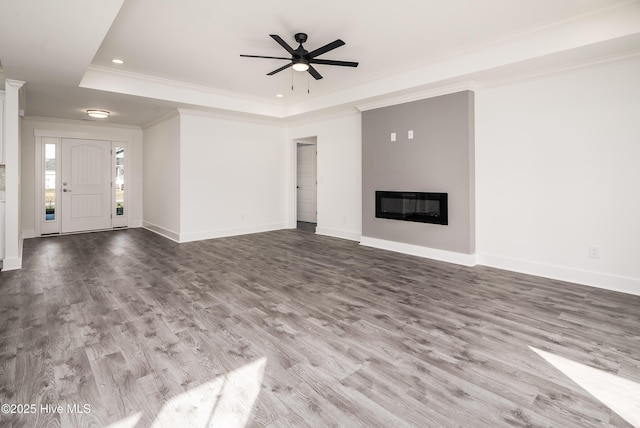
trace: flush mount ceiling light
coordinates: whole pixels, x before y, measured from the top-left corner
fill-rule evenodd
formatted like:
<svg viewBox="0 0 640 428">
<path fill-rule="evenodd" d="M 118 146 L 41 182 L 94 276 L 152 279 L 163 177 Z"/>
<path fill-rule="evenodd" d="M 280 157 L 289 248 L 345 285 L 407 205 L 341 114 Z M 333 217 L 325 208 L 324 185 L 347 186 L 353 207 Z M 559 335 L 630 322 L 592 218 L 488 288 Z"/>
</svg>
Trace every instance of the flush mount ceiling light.
<svg viewBox="0 0 640 428">
<path fill-rule="evenodd" d="M 93 118 L 104 119 L 109 117 L 110 113 L 110 112 L 102 110 L 87 110 L 87 115 Z"/>
<path fill-rule="evenodd" d="M 114 58 L 113 60 L 112 58 L 112 63 L 117 64 L 124 64 L 124 61 L 120 59 Z"/>
</svg>

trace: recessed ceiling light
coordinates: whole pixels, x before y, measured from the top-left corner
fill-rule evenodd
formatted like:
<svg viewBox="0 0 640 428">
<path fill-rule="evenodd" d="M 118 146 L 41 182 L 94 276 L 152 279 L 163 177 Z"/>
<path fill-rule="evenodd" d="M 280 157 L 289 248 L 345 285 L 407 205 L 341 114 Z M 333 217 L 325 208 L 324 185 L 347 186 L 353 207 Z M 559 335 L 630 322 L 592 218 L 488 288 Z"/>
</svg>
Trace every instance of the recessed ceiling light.
<svg viewBox="0 0 640 428">
<path fill-rule="evenodd" d="M 112 63 L 117 64 L 124 64 L 124 61 L 120 59 L 114 58 L 113 60 L 112 58 Z"/>
<path fill-rule="evenodd" d="M 281 98 L 285 96 L 282 94 L 277 94 L 276 97 Z"/>
<path fill-rule="evenodd" d="M 94 118 L 104 119 L 109 117 L 110 113 L 110 112 L 102 110 L 87 110 L 87 115 Z"/>
</svg>

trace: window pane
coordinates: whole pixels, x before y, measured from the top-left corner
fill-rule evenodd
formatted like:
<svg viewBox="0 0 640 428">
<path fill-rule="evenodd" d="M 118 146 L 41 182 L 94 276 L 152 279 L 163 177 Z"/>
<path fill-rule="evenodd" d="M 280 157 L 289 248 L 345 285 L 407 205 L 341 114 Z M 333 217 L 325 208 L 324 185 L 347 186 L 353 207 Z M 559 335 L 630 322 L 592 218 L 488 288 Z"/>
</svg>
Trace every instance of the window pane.
<svg viewBox="0 0 640 428">
<path fill-rule="evenodd" d="M 120 147 L 116 147 L 115 177 L 116 179 L 115 193 L 116 209 L 116 216 L 123 216 L 124 214 L 124 148 Z"/>
<path fill-rule="evenodd" d="M 45 221 L 55 221 L 56 193 L 56 144 L 45 144 Z"/>
</svg>

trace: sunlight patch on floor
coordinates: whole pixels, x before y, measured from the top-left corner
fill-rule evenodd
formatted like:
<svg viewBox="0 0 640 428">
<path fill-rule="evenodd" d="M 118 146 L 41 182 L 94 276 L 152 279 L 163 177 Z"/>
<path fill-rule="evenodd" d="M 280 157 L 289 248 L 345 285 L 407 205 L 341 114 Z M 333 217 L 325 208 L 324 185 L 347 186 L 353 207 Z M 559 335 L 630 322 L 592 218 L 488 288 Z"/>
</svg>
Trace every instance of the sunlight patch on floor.
<svg viewBox="0 0 640 428">
<path fill-rule="evenodd" d="M 138 412 L 128 417 L 116 422 L 109 425 L 105 428 L 135 428 L 138 422 L 141 418 L 143 414 L 142 412 Z"/>
<path fill-rule="evenodd" d="M 534 348 L 530 346 L 528 347 L 568 377 L 635 427 L 640 427 L 640 383 L 632 381 L 610 373 Z"/>
<path fill-rule="evenodd" d="M 164 404 L 151 426 L 155 428 L 195 427 L 200 428 L 214 427 L 237 428 L 244 428 L 249 420 L 254 404 L 260 392 L 267 359 L 264 357 L 215 379 L 188 390 L 172 398 Z M 108 426 L 108 428 L 135 428 L 143 413 L 139 412 Z"/>
</svg>

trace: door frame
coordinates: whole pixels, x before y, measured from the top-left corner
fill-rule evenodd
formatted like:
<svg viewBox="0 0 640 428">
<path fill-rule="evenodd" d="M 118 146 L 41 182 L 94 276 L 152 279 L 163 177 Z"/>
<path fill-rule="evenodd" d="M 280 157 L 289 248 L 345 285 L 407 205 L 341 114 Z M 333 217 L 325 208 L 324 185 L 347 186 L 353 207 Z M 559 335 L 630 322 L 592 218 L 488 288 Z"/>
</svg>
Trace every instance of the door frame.
<svg viewBox="0 0 640 428">
<path fill-rule="evenodd" d="M 318 166 L 321 155 L 321 151 L 318 136 L 310 136 L 306 137 L 291 139 L 289 148 L 290 172 L 289 178 L 290 190 L 289 206 L 288 207 L 289 215 L 288 228 L 297 228 L 297 151 L 298 143 L 315 144 L 317 153 L 316 158 L 316 209 L 317 213 L 316 218 L 316 228 L 320 227 L 321 218 L 320 215 L 320 190 L 321 180 L 318 174 Z"/>
<path fill-rule="evenodd" d="M 301 140 L 296 141 L 296 221 L 300 221 L 299 217 L 300 215 L 298 203 L 298 196 L 300 173 L 298 169 L 298 165 L 300 156 L 300 149 L 303 147 L 312 147 L 315 152 L 313 156 L 314 161 L 313 170 L 314 168 L 313 176 L 314 174 L 315 185 L 313 191 L 314 200 L 313 203 L 315 211 L 315 224 L 317 224 L 317 143 L 315 142 L 316 138 L 312 138 L 307 141 Z"/>
<path fill-rule="evenodd" d="M 35 142 L 34 159 L 35 163 L 34 186 L 34 236 L 41 236 L 47 234 L 61 233 L 61 224 L 58 216 L 56 216 L 57 226 L 43 231 L 44 219 L 44 194 L 44 168 L 43 147 L 46 142 L 57 142 L 56 157 L 56 201 L 61 201 L 60 164 L 60 145 L 63 138 L 92 140 L 111 141 L 111 170 L 112 182 L 115 183 L 115 146 L 124 147 L 129 156 L 125 158 L 124 180 L 131 190 L 132 171 L 132 137 L 121 135 L 114 135 L 100 133 L 34 129 Z M 126 227 L 130 221 L 130 190 L 124 192 L 125 205 L 124 216 L 116 220 L 115 189 L 113 183 L 111 189 L 111 205 L 112 217 L 111 228 L 118 227 Z"/>
</svg>

